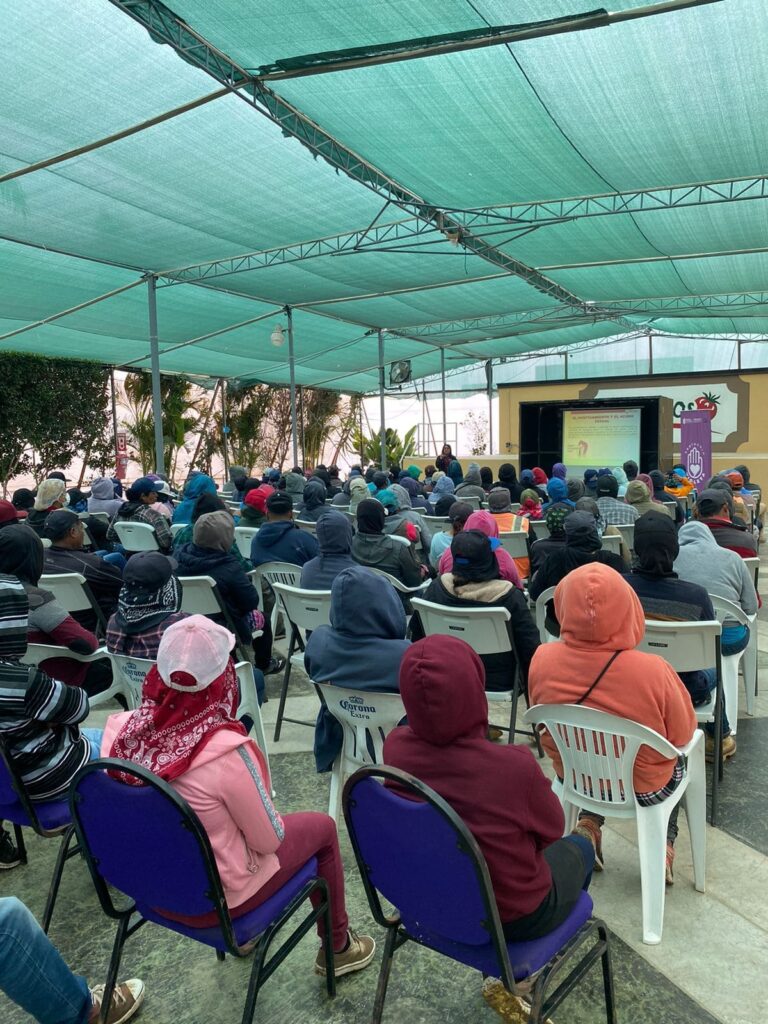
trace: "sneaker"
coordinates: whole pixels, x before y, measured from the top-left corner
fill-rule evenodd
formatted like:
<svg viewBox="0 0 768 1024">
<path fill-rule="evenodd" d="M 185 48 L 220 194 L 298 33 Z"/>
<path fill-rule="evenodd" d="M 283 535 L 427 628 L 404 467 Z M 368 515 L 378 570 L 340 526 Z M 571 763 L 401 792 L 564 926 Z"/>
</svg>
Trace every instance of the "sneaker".
<svg viewBox="0 0 768 1024">
<path fill-rule="evenodd" d="M 578 823 L 572 834 L 576 835 L 580 835 L 586 838 L 592 843 L 595 853 L 594 871 L 599 872 L 604 870 L 604 860 L 602 850 L 602 837 L 601 826 L 597 822 L 590 818 L 581 818 Z"/>
<path fill-rule="evenodd" d="M 116 986 L 113 992 L 112 999 L 106 1019 L 106 1024 L 121 1024 L 131 1019 L 143 1003 L 145 991 L 144 982 L 138 979 L 131 979 Z M 91 1020 L 98 1020 L 102 1005 L 105 985 L 98 985 L 90 988 L 93 1009 Z"/>
<path fill-rule="evenodd" d="M 492 742 L 498 742 L 502 739 L 503 735 L 503 731 L 499 728 L 495 726 L 491 725 L 488 728 L 487 739 Z"/>
<path fill-rule="evenodd" d="M 513 1024 L 522 1024 L 530 1020 L 531 1004 L 525 995 L 513 995 L 505 988 L 500 980 L 490 977 L 485 979 L 482 988 L 482 995 L 487 1004 L 497 1013 L 501 1020 Z M 553 1024 L 552 1019 L 548 1018 L 542 1024 Z M 516 987 L 520 988 L 520 982 Z"/>
<path fill-rule="evenodd" d="M 735 755 L 737 748 L 737 744 L 735 739 L 730 733 L 722 738 L 721 756 L 723 760 L 727 760 Z M 708 763 L 712 763 L 714 759 L 714 737 L 707 735 L 705 742 L 705 758 Z"/>
<path fill-rule="evenodd" d="M 14 844 L 9 833 L 5 829 L 0 829 L 0 870 L 9 870 L 21 864 L 22 860 L 20 853 Z"/>
<path fill-rule="evenodd" d="M 348 933 L 348 944 L 345 950 L 334 954 L 334 973 L 336 978 L 363 969 L 368 966 L 373 958 L 376 947 L 375 940 L 369 936 L 360 936 L 351 929 Z M 314 973 L 321 975 L 325 975 L 325 955 L 322 945 L 315 960 Z"/>
<path fill-rule="evenodd" d="M 673 845 L 669 841 L 666 845 L 665 883 L 668 887 L 674 884 L 673 865 L 675 853 Z"/>
<path fill-rule="evenodd" d="M 268 666 L 264 671 L 264 675 L 279 673 L 285 668 L 285 659 L 281 657 L 272 657 Z"/>
</svg>

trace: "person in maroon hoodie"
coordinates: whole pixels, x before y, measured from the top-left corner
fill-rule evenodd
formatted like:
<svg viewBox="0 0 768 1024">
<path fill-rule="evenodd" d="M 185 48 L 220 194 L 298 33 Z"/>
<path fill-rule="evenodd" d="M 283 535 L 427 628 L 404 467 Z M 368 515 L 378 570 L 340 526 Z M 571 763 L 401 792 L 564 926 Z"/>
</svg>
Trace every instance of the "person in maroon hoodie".
<svg viewBox="0 0 768 1024">
<path fill-rule="evenodd" d="M 563 837 L 564 817 L 561 805 L 530 750 L 518 745 L 497 745 L 487 740 L 488 716 L 483 662 L 465 642 L 453 637 L 431 636 L 414 643 L 402 658 L 399 680 L 400 692 L 407 714 L 408 725 L 395 728 L 384 741 L 384 763 L 407 772 L 435 790 L 458 813 L 476 839 L 487 863 L 506 939 L 514 942 L 544 936 L 565 921 L 591 878 L 595 852 L 589 840 L 575 834 Z"/>
</svg>

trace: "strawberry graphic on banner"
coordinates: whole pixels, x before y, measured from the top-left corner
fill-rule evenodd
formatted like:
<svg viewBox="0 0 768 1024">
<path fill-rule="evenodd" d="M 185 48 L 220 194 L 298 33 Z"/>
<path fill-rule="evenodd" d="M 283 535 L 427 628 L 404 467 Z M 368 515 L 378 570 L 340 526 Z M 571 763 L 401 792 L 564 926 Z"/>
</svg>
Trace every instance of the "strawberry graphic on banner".
<svg viewBox="0 0 768 1024">
<path fill-rule="evenodd" d="M 712 419 L 714 414 L 710 408 L 683 411 L 680 416 L 681 432 L 681 461 L 686 467 L 688 477 L 699 491 L 711 476 Z"/>
</svg>

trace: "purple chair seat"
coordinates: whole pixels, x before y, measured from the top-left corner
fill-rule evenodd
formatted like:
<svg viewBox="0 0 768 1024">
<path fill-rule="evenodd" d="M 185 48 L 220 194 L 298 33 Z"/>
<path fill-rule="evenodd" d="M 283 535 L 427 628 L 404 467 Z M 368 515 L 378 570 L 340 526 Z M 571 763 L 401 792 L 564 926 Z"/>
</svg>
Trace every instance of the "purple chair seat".
<svg viewBox="0 0 768 1024">
<path fill-rule="evenodd" d="M 44 830 L 54 830 L 71 824 L 71 818 L 68 797 L 34 804 L 34 808 L 40 825 Z M 19 800 L 13 803 L 0 805 L 0 820 L 6 820 L 16 825 L 34 827 L 30 817 Z"/>
<path fill-rule="evenodd" d="M 506 945 L 515 980 L 520 981 L 544 967 L 582 927 L 590 919 L 594 904 L 587 892 L 582 892 L 572 912 L 564 923 L 542 938 L 523 942 L 511 942 Z M 499 961 L 491 942 L 483 946 L 457 943 L 419 927 L 418 922 L 410 920 L 403 913 L 402 923 L 409 935 L 436 951 L 489 975 L 497 976 Z"/>
<path fill-rule="evenodd" d="M 312 858 L 280 889 L 262 904 L 243 916 L 231 920 L 238 945 L 244 945 L 263 933 L 303 888 L 317 876 L 318 866 L 316 858 Z M 227 948 L 221 929 L 218 925 L 208 928 L 198 928 L 172 920 L 157 910 L 137 902 L 136 908 L 145 919 L 225 952 Z"/>
</svg>

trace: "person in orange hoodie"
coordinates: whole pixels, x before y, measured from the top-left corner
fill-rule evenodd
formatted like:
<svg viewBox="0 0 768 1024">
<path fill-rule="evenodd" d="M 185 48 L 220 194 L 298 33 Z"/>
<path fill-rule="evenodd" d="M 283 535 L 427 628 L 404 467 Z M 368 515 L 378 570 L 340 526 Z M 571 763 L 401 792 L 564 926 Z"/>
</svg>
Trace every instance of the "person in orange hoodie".
<svg viewBox="0 0 768 1024">
<path fill-rule="evenodd" d="M 658 732 L 678 748 L 689 742 L 697 725 L 690 697 L 675 671 L 661 657 L 635 650 L 645 631 L 644 612 L 638 597 L 620 574 L 600 563 L 590 563 L 572 571 L 557 586 L 554 597 L 555 609 L 560 626 L 560 643 L 539 646 L 530 664 L 528 685 L 530 704 L 580 704 L 637 722 Z M 635 761 L 634 786 L 639 803 L 644 806 L 659 803 L 673 792 L 685 776 L 682 759 L 669 759 L 642 746 Z M 595 870 L 603 869 L 601 828 L 605 818 L 581 811 L 576 832 L 589 838 L 596 848 Z M 678 806 L 671 814 L 667 837 L 667 881 L 671 884 Z M 555 744 L 548 732 L 542 731 L 542 743 L 559 778 L 563 777 L 563 766 Z"/>
<path fill-rule="evenodd" d="M 664 488 L 665 492 L 678 499 L 683 499 L 690 493 L 695 490 L 695 485 L 687 476 L 687 468 L 681 464 L 674 466 L 666 484 Z"/>
</svg>

